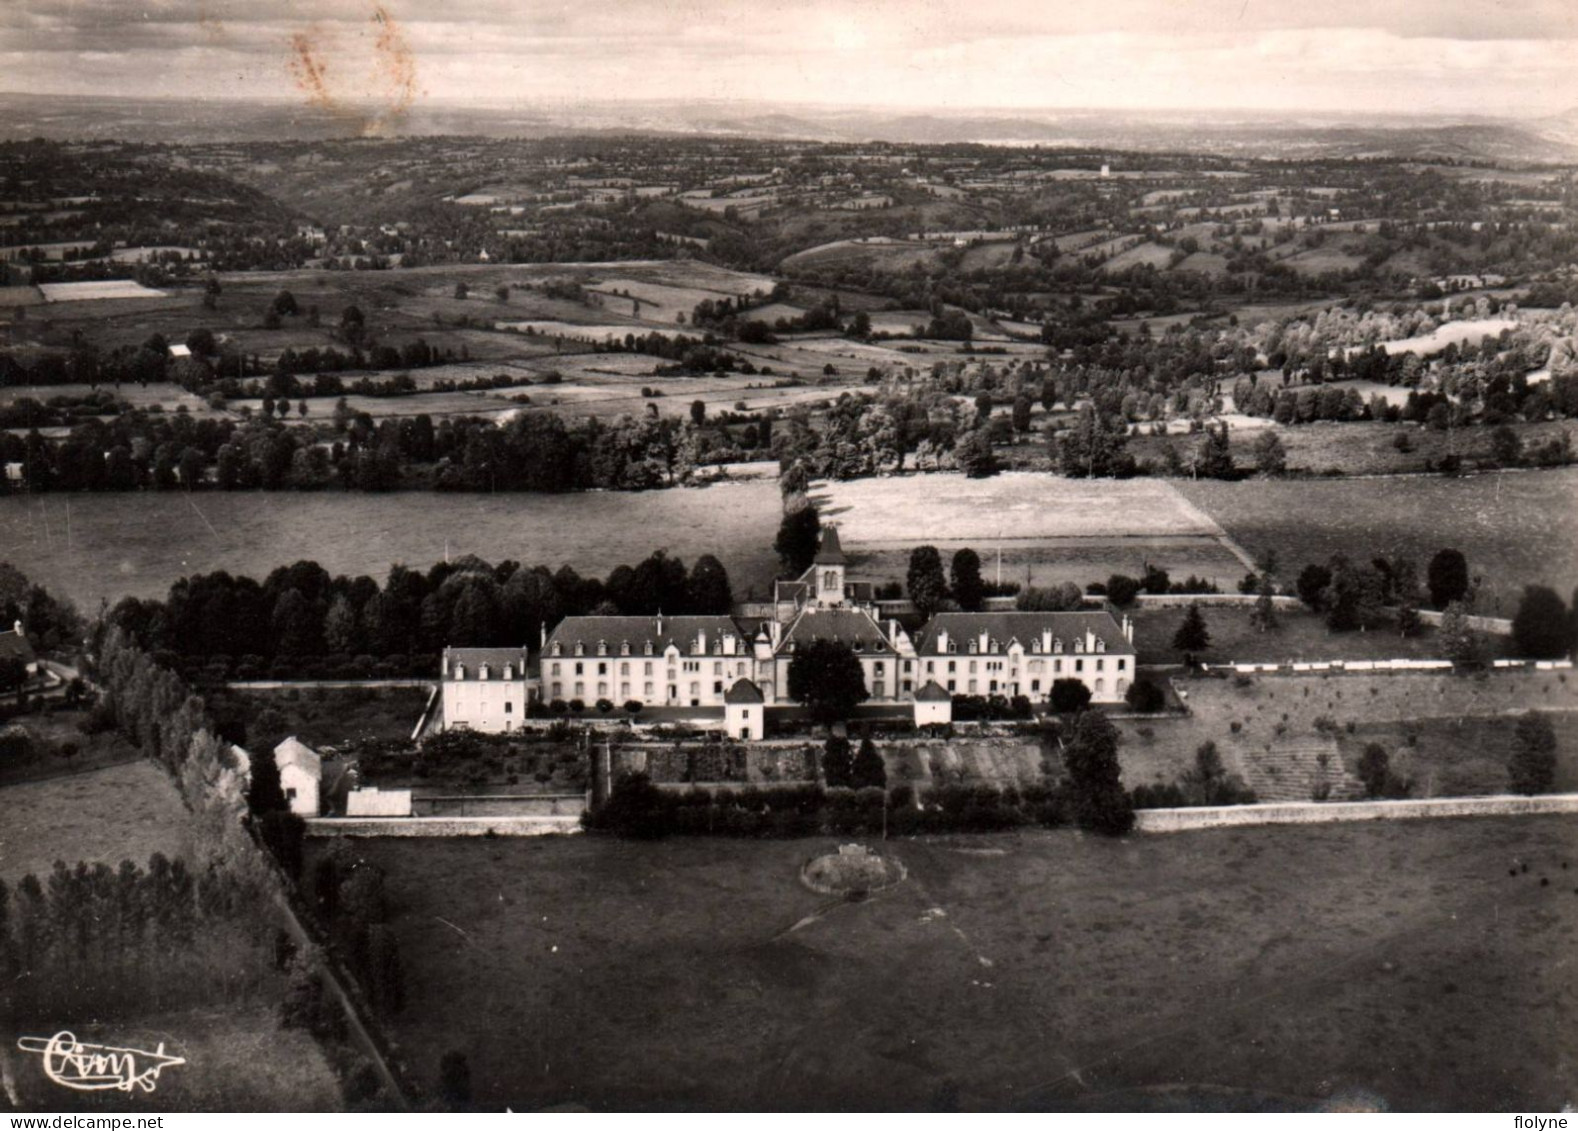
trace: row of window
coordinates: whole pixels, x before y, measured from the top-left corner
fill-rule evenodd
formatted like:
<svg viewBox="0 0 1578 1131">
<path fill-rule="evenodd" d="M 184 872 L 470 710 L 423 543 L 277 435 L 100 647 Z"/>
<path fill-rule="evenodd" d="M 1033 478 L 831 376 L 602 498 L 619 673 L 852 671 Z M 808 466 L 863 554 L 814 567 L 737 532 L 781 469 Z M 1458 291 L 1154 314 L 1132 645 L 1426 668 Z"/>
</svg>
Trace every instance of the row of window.
<svg viewBox="0 0 1578 1131">
<path fill-rule="evenodd" d="M 1032 674 L 1045 672 L 1047 661 L 1033 659 L 1026 662 L 1026 670 Z M 1085 672 L 1085 658 L 1073 658 L 1071 672 L 1081 674 Z M 987 673 L 1003 671 L 1003 661 L 984 661 Z M 1052 674 L 1061 675 L 1064 671 L 1064 660 L 1055 658 L 1051 663 Z M 941 661 L 926 660 L 926 675 L 936 675 L 937 666 Z M 1106 670 L 1105 657 L 1095 657 L 1094 670 L 1099 673 Z M 948 660 L 946 664 L 946 673 L 951 674 L 957 672 L 960 661 Z M 1114 657 L 1116 671 L 1126 671 L 1126 657 Z M 970 660 L 968 664 L 968 673 L 975 674 L 982 661 Z"/>
<path fill-rule="evenodd" d="M 956 654 L 959 650 L 958 640 L 947 639 L 945 648 L 943 638 L 938 640 L 938 651 Z M 1006 648 L 998 640 L 989 640 L 986 652 L 994 654 L 1006 652 Z M 1066 650 L 1063 641 L 1059 638 L 1053 640 L 1050 652 L 1054 654 L 1062 654 Z M 966 650 L 971 654 L 977 654 L 981 652 L 978 639 L 970 639 Z M 1076 638 L 1073 647 L 1074 653 L 1082 653 L 1087 651 L 1084 638 Z M 1033 637 L 1029 647 L 1024 649 L 1027 653 L 1039 654 L 1043 651 L 1038 642 Z M 1097 637 L 1091 650 L 1095 652 L 1105 652 L 1106 644 L 1104 639 Z"/>
<path fill-rule="evenodd" d="M 722 650 L 725 655 L 734 654 L 736 639 L 732 634 L 725 634 L 722 638 Z M 606 643 L 599 640 L 595 652 L 597 656 L 606 656 L 611 654 Z M 560 656 L 564 654 L 563 645 L 555 640 L 550 649 L 551 656 Z M 649 640 L 644 643 L 642 651 L 644 655 L 652 656 L 656 654 L 653 642 Z M 578 642 L 573 646 L 573 655 L 579 657 L 587 654 L 584 643 Z M 617 655 L 628 656 L 632 654 L 629 642 L 621 642 Z M 704 654 L 704 650 L 699 646 L 698 642 L 694 641 L 689 644 L 689 654 L 693 655 Z"/>
<path fill-rule="evenodd" d="M 705 664 L 699 661 L 684 661 L 683 671 L 688 674 L 700 674 Z M 722 677 L 728 674 L 726 669 L 730 666 L 721 661 L 714 661 L 712 665 L 712 675 Z M 735 677 L 742 678 L 746 676 L 747 662 L 742 660 L 733 665 Z M 550 678 L 562 676 L 565 665 L 556 662 L 549 665 Z M 622 661 L 618 666 L 618 675 L 625 678 L 631 675 L 632 663 Z M 610 674 L 611 665 L 606 662 L 597 662 L 595 674 L 601 676 Z M 587 674 L 586 669 L 588 665 L 582 662 L 574 662 L 572 675 L 579 676 Z M 650 676 L 654 674 L 654 662 L 648 661 L 642 664 L 641 676 Z M 676 666 L 672 663 L 667 667 L 671 679 L 675 673 Z"/>
</svg>

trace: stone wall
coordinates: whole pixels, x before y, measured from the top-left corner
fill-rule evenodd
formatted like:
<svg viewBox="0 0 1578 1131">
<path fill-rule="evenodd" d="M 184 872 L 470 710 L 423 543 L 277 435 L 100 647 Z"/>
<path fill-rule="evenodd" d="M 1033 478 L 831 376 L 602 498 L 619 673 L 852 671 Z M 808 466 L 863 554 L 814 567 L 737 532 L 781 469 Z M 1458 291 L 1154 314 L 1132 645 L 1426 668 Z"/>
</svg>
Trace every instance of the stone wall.
<svg viewBox="0 0 1578 1131">
<path fill-rule="evenodd" d="M 1237 806 L 1139 810 L 1136 814 L 1136 831 L 1161 833 L 1218 827 L 1454 817 L 1554 814 L 1578 814 L 1578 794 L 1559 794 L 1528 797 L 1511 795 L 1473 798 L 1445 798 L 1424 800 L 1284 803 Z"/>
<path fill-rule="evenodd" d="M 503 837 L 575 834 L 581 831 L 578 816 L 534 816 L 530 817 L 419 817 L 397 818 L 320 818 L 307 821 L 307 837 L 448 837 L 493 835 Z"/>
</svg>

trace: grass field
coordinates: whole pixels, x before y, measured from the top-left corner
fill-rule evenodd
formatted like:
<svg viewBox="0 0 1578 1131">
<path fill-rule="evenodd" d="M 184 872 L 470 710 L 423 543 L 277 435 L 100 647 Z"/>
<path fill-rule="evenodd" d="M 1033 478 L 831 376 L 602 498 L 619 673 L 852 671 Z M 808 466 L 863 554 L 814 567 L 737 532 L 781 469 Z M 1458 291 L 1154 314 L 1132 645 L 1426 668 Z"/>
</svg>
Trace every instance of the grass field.
<svg viewBox="0 0 1578 1131">
<path fill-rule="evenodd" d="M 155 1091 L 76 1093 L 60 1087 L 43 1075 L 40 1057 L 14 1052 L 14 1036 L 0 1056 L 9 1058 L 20 1110 L 136 1113 L 234 1111 L 279 1112 L 344 1110 L 339 1083 L 315 1040 L 303 1030 L 281 1030 L 270 1008 L 250 1007 L 238 1010 L 167 1013 L 105 1024 L 86 1019 L 72 1022 L 72 1031 L 80 1041 L 151 1050 L 163 1043 L 167 1054 L 184 1058 L 187 1063 L 169 1067 L 160 1074 Z"/>
<path fill-rule="evenodd" d="M 118 494 L 0 498 L 0 556 L 58 594 L 72 598 L 87 613 L 122 596 L 159 597 L 181 576 L 222 569 L 260 578 L 279 565 L 313 558 L 332 573 L 384 577 L 393 562 L 424 569 L 448 553 L 572 567 L 602 577 L 618 564 L 634 564 L 660 547 L 692 564 L 702 553 L 713 553 L 728 567 L 736 594 L 765 593 L 778 567 L 771 548 L 781 513 L 777 483 L 765 480 L 638 493 L 594 492 L 560 495 L 399 493 L 387 495 L 274 493 Z"/>
<path fill-rule="evenodd" d="M 1198 745 L 1216 741 L 1231 772 L 1245 773 L 1244 760 L 1267 748 L 1317 737 L 1323 717 L 1335 725 L 1340 757 L 1353 772 L 1366 742 L 1380 740 L 1394 757 L 1394 768 L 1415 781 L 1414 796 L 1457 796 L 1506 792 L 1506 759 L 1516 715 L 1533 708 L 1548 712 L 1558 732 L 1558 790 L 1578 789 L 1578 684 L 1555 673 L 1497 672 L 1482 680 L 1430 674 L 1256 675 L 1245 687 L 1225 679 L 1191 679 L 1177 683 L 1188 695 L 1189 716 L 1120 722 L 1126 740 L 1119 751 L 1126 786 L 1173 780 L 1190 765 Z"/>
<path fill-rule="evenodd" d="M 1301 609 L 1278 609 L 1277 628 L 1262 633 L 1251 623 L 1251 607 L 1215 607 L 1207 605 L 1201 608 L 1210 636 L 1210 647 L 1198 655 L 1207 663 L 1279 663 L 1345 659 L 1440 658 L 1441 652 L 1434 629 L 1427 626 L 1405 639 L 1389 626 L 1362 632 L 1330 633 L 1322 616 Z M 1147 664 L 1182 663 L 1184 655 L 1172 647 L 1172 640 L 1188 609 L 1182 608 L 1138 608 L 1133 612 L 1136 646 Z M 1164 558 L 1155 560 L 1178 576 Z"/>
<path fill-rule="evenodd" d="M 1224 482 L 1176 481 L 1176 489 L 1219 523 L 1253 555 L 1275 549 L 1289 578 L 1309 562 L 1323 562 L 1338 551 L 1363 562 L 1379 554 L 1412 556 L 1422 571 L 1431 556 L 1442 547 L 1456 547 L 1467 556 L 1471 573 L 1485 577 L 1480 609 L 1486 615 L 1512 616 L 1523 584 L 1548 584 L 1567 596 L 1578 582 L 1578 468 L 1451 478 L 1426 478 Z"/>
<path fill-rule="evenodd" d="M 154 852 L 190 858 L 196 829 L 171 780 L 149 762 L 135 762 L 79 774 L 0 788 L 0 877 L 12 884 L 30 872 L 45 878 L 56 859 L 102 861 L 115 868 L 124 858 L 143 866 Z"/>
<path fill-rule="evenodd" d="M 909 879 L 865 902 L 828 901 L 798 884 L 800 864 L 836 842 L 675 840 L 645 844 L 590 837 L 520 841 L 370 841 L 356 847 L 385 868 L 410 989 L 395 1035 L 414 1069 L 431 1084 L 442 1053 L 459 1048 L 469 1056 L 478 1107 L 520 1110 L 570 1102 L 600 1109 L 923 1110 L 952 1102 L 972 1110 L 1299 1109 L 1326 1103 L 1397 1110 L 1554 1110 L 1573 1095 L 1578 1075 L 1567 1019 L 1578 1000 L 1569 954 L 1578 919 L 1578 835 L 1563 817 L 1219 830 L 1109 841 L 1062 832 L 888 842 Z"/>
<path fill-rule="evenodd" d="M 1167 481 L 1152 479 L 1112 480 L 1071 480 L 1048 474 L 1012 473 L 975 481 L 958 472 L 817 483 L 812 491 L 825 520 L 836 520 L 846 541 L 865 546 L 919 544 L 918 532 L 927 532 L 927 539 L 995 541 L 1000 535 L 1010 543 L 1050 538 L 1201 535 L 1218 536 L 1221 528 Z"/>
</svg>

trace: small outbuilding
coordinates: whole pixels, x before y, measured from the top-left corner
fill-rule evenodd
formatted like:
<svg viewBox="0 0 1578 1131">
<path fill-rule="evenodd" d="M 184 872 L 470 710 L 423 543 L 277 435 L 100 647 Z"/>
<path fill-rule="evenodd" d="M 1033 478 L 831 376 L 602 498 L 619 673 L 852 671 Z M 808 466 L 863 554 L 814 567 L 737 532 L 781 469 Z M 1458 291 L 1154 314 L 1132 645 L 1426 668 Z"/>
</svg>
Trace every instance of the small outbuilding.
<svg viewBox="0 0 1578 1131">
<path fill-rule="evenodd" d="M 759 686 L 751 680 L 742 678 L 736 681 L 725 694 L 725 727 L 729 737 L 744 740 L 761 740 L 764 735 L 764 696 Z"/>
<path fill-rule="evenodd" d="M 951 723 L 952 713 L 952 695 L 934 680 L 930 680 L 916 692 L 914 703 L 914 722 L 917 727 L 929 725 L 945 725 Z"/>
<path fill-rule="evenodd" d="M 317 817 L 320 812 L 320 787 L 322 772 L 322 756 L 292 735 L 282 741 L 273 751 L 279 773 L 281 787 L 291 812 L 303 817 Z"/>
</svg>

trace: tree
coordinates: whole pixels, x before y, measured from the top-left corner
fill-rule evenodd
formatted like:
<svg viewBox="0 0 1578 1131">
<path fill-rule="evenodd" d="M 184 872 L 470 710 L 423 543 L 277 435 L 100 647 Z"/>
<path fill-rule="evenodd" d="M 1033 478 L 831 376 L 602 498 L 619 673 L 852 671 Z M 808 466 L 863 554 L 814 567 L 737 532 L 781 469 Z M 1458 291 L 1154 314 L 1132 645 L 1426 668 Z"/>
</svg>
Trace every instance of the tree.
<svg viewBox="0 0 1578 1131">
<path fill-rule="evenodd" d="M 289 290 L 282 290 L 275 295 L 268 310 L 280 317 L 293 316 L 299 313 L 298 304 Z"/>
<path fill-rule="evenodd" d="M 461 281 L 455 284 L 454 291 L 454 297 L 458 300 L 465 300 L 469 295 L 469 287 L 465 282 Z"/>
<path fill-rule="evenodd" d="M 1022 434 L 1029 432 L 1031 428 L 1032 408 L 1032 402 L 1026 394 L 1021 394 L 1014 399 L 1012 411 L 1012 424 L 1015 432 Z"/>
<path fill-rule="evenodd" d="M 1129 687 L 1125 694 L 1126 703 L 1137 712 L 1152 713 L 1160 711 L 1165 707 L 1166 699 L 1165 694 L 1158 685 L 1147 679 L 1136 679 Z"/>
<path fill-rule="evenodd" d="M 1417 632 L 1421 624 L 1419 612 L 1420 597 L 1417 567 L 1410 558 L 1397 558 L 1391 564 L 1391 584 L 1393 596 L 1397 604 L 1396 621 L 1400 635 L 1406 637 Z"/>
<path fill-rule="evenodd" d="M 1257 584 L 1258 594 L 1251 613 L 1251 624 L 1263 633 L 1276 628 L 1278 624 L 1275 602 L 1275 586 L 1270 574 L 1260 574 Z"/>
<path fill-rule="evenodd" d="M 715 556 L 706 553 L 697 560 L 688 577 L 689 612 L 698 615 L 728 615 L 732 609 L 733 599 L 729 578 L 726 569 Z"/>
<path fill-rule="evenodd" d="M 838 735 L 830 735 L 825 744 L 821 760 L 821 765 L 824 783 L 828 787 L 848 787 L 852 784 L 853 766 L 850 741 L 845 737 Z"/>
<path fill-rule="evenodd" d="M 1514 467 L 1519 463 L 1522 452 L 1522 443 L 1517 433 L 1509 426 L 1504 424 L 1492 429 L 1490 436 L 1490 447 L 1493 460 L 1501 467 Z"/>
<path fill-rule="evenodd" d="M 1254 796 L 1237 776 L 1228 774 L 1215 742 L 1207 741 L 1196 748 L 1194 765 L 1180 777 L 1180 786 L 1189 804 L 1201 806 L 1234 805 L 1254 802 Z"/>
<path fill-rule="evenodd" d="M 1172 646 L 1175 650 L 1190 653 L 1202 651 L 1209 647 L 1210 635 L 1198 603 L 1192 603 L 1172 640 Z"/>
<path fill-rule="evenodd" d="M 1564 657 L 1572 650 L 1574 639 L 1568 611 L 1560 596 L 1551 587 L 1531 585 L 1524 588 L 1520 603 L 1512 622 L 1512 637 L 1519 656 L 1538 659 L 1555 659 Z"/>
<path fill-rule="evenodd" d="M 1220 479 L 1230 479 L 1235 475 L 1228 428 L 1226 421 L 1215 427 L 1207 425 L 1195 451 L 1194 472 L 1196 476 Z"/>
<path fill-rule="evenodd" d="M 906 588 L 910 599 L 923 617 L 931 617 L 941 606 L 947 594 L 946 581 L 939 551 L 934 546 L 919 546 L 911 552 L 906 578 Z"/>
<path fill-rule="evenodd" d="M 1063 748 L 1063 761 L 1069 776 L 1077 824 L 1084 829 L 1109 835 L 1122 835 L 1132 828 L 1134 821 L 1132 804 L 1121 784 L 1121 772 L 1117 752 L 1119 734 L 1113 723 L 1100 711 L 1086 710 L 1076 718 L 1069 738 Z"/>
<path fill-rule="evenodd" d="M 1557 740 L 1549 718 L 1538 712 L 1531 711 L 1519 718 L 1514 730 L 1512 751 L 1508 766 L 1509 787 L 1512 792 L 1527 795 L 1553 792 L 1555 782 Z"/>
<path fill-rule="evenodd" d="M 1431 558 L 1427 568 L 1427 584 L 1432 605 L 1438 609 L 1444 609 L 1453 602 L 1461 601 L 1468 595 L 1470 579 L 1465 556 L 1459 550 L 1447 548 L 1439 551 Z"/>
<path fill-rule="evenodd" d="M 1257 438 L 1253 446 L 1253 451 L 1257 469 L 1263 474 L 1275 476 L 1283 474 L 1286 470 L 1287 454 L 1284 444 L 1275 430 L 1267 428 Z"/>
<path fill-rule="evenodd" d="M 774 549 L 787 572 L 795 577 L 801 575 L 810 567 L 818 549 L 820 534 L 819 516 L 814 506 L 807 504 L 786 513 L 781 522 L 774 544 Z"/>
<path fill-rule="evenodd" d="M 1081 680 L 1069 677 L 1055 679 L 1050 689 L 1049 700 L 1054 710 L 1061 714 L 1068 714 L 1086 709 L 1092 697 L 1091 691 Z"/>
<path fill-rule="evenodd" d="M 705 421 L 707 407 L 705 401 L 699 399 L 692 402 L 689 409 L 690 420 L 698 427 Z"/>
<path fill-rule="evenodd" d="M 989 429 L 983 426 L 972 429 L 956 443 L 954 455 L 958 465 L 968 478 L 984 478 L 996 475 L 999 469 L 993 449 Z"/>
<path fill-rule="evenodd" d="M 962 610 L 972 612 L 980 611 L 984 604 L 985 586 L 981 574 L 979 555 L 972 549 L 963 547 L 954 554 L 951 563 L 951 589 L 954 600 Z"/>
<path fill-rule="evenodd" d="M 1439 629 L 1438 637 L 1445 656 L 1460 668 L 1475 668 L 1483 662 L 1483 647 L 1478 635 L 1469 625 L 1469 609 L 1462 601 L 1453 601 L 1445 609 Z"/>
<path fill-rule="evenodd" d="M 325 643 L 329 653 L 342 654 L 355 654 L 358 650 L 358 622 L 355 610 L 345 595 L 340 593 L 331 604 L 325 619 Z"/>
<path fill-rule="evenodd" d="M 1140 592 L 1141 584 L 1140 580 L 1126 575 L 1114 574 L 1109 576 L 1106 585 L 1106 595 L 1113 604 L 1123 608 L 1132 604 Z"/>
<path fill-rule="evenodd" d="M 869 698 L 862 666 L 850 646 L 840 641 L 828 639 L 815 639 L 796 644 L 788 675 L 788 690 L 790 698 L 806 706 L 814 720 L 826 724 L 848 718 L 858 704 Z"/>
<path fill-rule="evenodd" d="M 1385 748 L 1378 743 L 1367 743 L 1359 760 L 1357 772 L 1369 798 L 1379 798 L 1385 795 L 1387 783 L 1391 776 L 1389 755 Z"/>
<path fill-rule="evenodd" d="M 851 768 L 850 783 L 853 788 L 886 788 L 887 778 L 884 762 L 870 737 L 866 736 L 862 739 L 858 753 L 855 757 Z"/>
<path fill-rule="evenodd" d="M 1332 573 L 1327 567 L 1312 563 L 1304 567 L 1295 582 L 1298 595 L 1303 603 L 1313 611 L 1323 611 L 1326 597 L 1332 579 Z"/>
<path fill-rule="evenodd" d="M 287 809 L 287 803 L 283 792 L 279 770 L 272 750 L 263 750 L 252 757 L 248 795 L 248 805 L 251 812 L 258 815 Z"/>
</svg>

